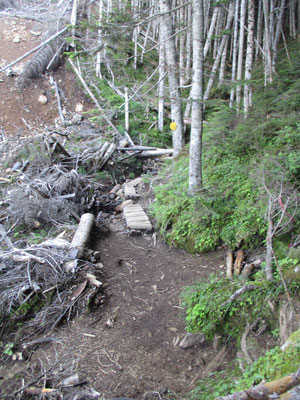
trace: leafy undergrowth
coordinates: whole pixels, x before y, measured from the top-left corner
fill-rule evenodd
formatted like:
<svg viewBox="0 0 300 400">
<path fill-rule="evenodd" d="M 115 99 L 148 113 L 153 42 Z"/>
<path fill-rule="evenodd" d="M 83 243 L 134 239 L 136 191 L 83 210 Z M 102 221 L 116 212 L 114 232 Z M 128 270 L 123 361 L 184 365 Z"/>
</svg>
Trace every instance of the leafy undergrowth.
<svg viewBox="0 0 300 400">
<path fill-rule="evenodd" d="M 300 362 L 300 338 L 298 337 L 294 344 L 283 351 L 278 347 L 274 348 L 261 357 L 250 366 L 245 369 L 243 374 L 235 361 L 226 370 L 219 372 L 215 372 L 208 377 L 198 382 L 197 386 L 188 396 L 188 400 L 213 400 L 219 396 L 225 396 L 232 393 L 245 390 L 253 385 L 257 385 L 264 380 L 267 382 L 278 379 L 289 374 L 296 372 Z"/>
<path fill-rule="evenodd" d="M 184 289 L 182 293 L 182 299 L 183 305 L 186 309 L 186 315 L 187 330 L 194 332 L 203 332 L 207 338 L 212 340 L 215 335 L 221 335 L 226 342 L 234 341 L 238 343 L 244 331 L 247 324 L 251 324 L 256 320 L 262 321 L 267 324 L 267 329 L 271 330 L 277 328 L 277 319 L 276 314 L 270 312 L 270 301 L 273 304 L 274 310 L 278 310 L 282 301 L 287 296 L 280 273 L 276 272 L 273 281 L 267 281 L 264 276 L 264 271 L 260 270 L 254 276 L 252 281 L 241 279 L 237 276 L 232 280 L 225 279 L 218 275 L 212 274 L 208 280 L 200 282 Z M 295 266 L 299 263 L 299 259 L 286 258 L 281 264 L 282 276 L 287 287 L 290 295 L 296 298 L 299 293 L 300 287 L 300 279 L 299 274 L 295 273 Z M 229 300 L 234 293 L 247 285 L 252 288 L 244 292 L 232 301 Z"/>
<path fill-rule="evenodd" d="M 152 212 L 156 219 L 158 228 L 170 244 L 195 252 L 204 252 L 215 248 L 222 243 L 233 249 L 240 246 L 252 248 L 262 243 L 266 235 L 267 225 L 265 218 L 268 201 L 268 194 L 265 187 L 272 191 L 279 183 L 289 191 L 295 190 L 299 178 L 300 168 L 300 128 L 298 111 L 300 107 L 299 91 L 300 83 L 299 71 L 300 57 L 295 48 L 291 48 L 293 67 L 283 57 L 278 67 L 278 74 L 273 84 L 265 89 L 262 80 L 254 80 L 254 107 L 246 120 L 243 116 L 238 116 L 235 110 L 229 108 L 227 102 L 220 100 L 212 100 L 207 108 L 207 122 L 204 128 L 203 163 L 204 186 L 194 197 L 188 194 L 188 154 L 182 154 L 173 165 L 167 164 L 162 174 L 162 184 L 155 188 L 156 200 L 152 207 Z M 290 231 L 296 232 L 298 227 L 296 216 Z M 283 238 L 289 242 L 292 236 Z"/>
</svg>

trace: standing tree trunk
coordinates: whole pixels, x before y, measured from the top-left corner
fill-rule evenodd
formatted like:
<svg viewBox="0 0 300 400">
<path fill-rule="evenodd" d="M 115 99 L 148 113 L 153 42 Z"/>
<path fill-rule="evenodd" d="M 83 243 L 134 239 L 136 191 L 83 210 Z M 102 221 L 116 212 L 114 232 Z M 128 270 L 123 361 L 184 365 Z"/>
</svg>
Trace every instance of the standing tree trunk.
<svg viewBox="0 0 300 400">
<path fill-rule="evenodd" d="M 219 11 L 219 7 L 215 7 L 213 13 L 211 20 L 209 29 L 208 31 L 206 40 L 204 48 L 204 58 L 206 58 L 206 56 L 210 47 L 213 33 L 214 32 L 217 19 Z"/>
<path fill-rule="evenodd" d="M 232 70 L 231 81 L 232 85 L 234 85 L 236 80 L 236 76 L 237 58 L 237 53 L 238 33 L 238 28 L 239 8 L 239 0 L 236 0 L 235 8 L 234 23 L 233 43 L 232 58 Z M 231 89 L 230 96 L 230 100 L 229 107 L 232 108 L 233 106 L 234 99 L 235 89 L 233 86 Z"/>
<path fill-rule="evenodd" d="M 278 45 L 280 38 L 282 30 L 282 23 L 284 11 L 285 4 L 285 0 L 281 0 L 280 10 L 279 12 L 278 19 L 276 27 L 276 31 L 275 36 L 273 43 L 273 47 L 272 62 L 272 71 L 274 75 L 276 72 L 276 61 L 277 57 Z M 299 9 L 298 13 L 300 11 Z"/>
<path fill-rule="evenodd" d="M 258 7 L 257 27 L 256 42 L 255 58 L 256 62 L 258 60 L 259 52 L 261 48 L 262 38 L 262 22 L 263 18 L 262 5 L 263 7 L 262 1 L 260 1 Z"/>
<path fill-rule="evenodd" d="M 265 30 L 264 34 L 265 42 L 264 50 L 265 54 L 264 53 L 265 63 L 265 80 L 266 84 L 268 83 L 272 83 L 273 79 L 272 68 L 271 44 L 271 40 L 269 24 L 269 1 L 267 0 L 262 0 L 263 2 L 264 18 L 265 26 Z"/>
<path fill-rule="evenodd" d="M 238 57 L 237 74 L 237 80 L 241 82 L 242 76 L 243 67 L 244 47 L 244 42 L 245 24 L 246 10 L 247 0 L 243 0 L 241 1 L 240 22 L 240 26 L 239 47 Z M 238 112 L 240 108 L 241 98 L 241 86 L 239 85 L 236 90 L 237 90 L 236 95 L 236 102 L 237 110 Z"/>
<path fill-rule="evenodd" d="M 204 68 L 204 52 L 203 37 L 204 19 L 203 0 L 193 0 L 192 4 L 193 10 L 193 23 L 192 27 L 193 39 L 193 73 L 191 99 L 192 99 L 192 110 L 191 133 L 190 145 L 189 166 L 189 189 L 192 193 L 198 188 L 202 186 L 202 139 L 203 117 L 203 104 L 202 100 L 203 96 Z"/>
<path fill-rule="evenodd" d="M 220 64 L 220 62 L 226 43 L 228 40 L 228 33 L 224 34 L 221 40 L 215 60 L 213 65 L 208 83 L 203 98 L 205 101 L 208 100 L 210 92 L 212 88 L 214 81 L 216 73 Z M 230 28 L 232 22 L 233 16 L 233 6 L 234 8 L 233 2 L 230 2 L 225 30 L 227 32 Z"/>
<path fill-rule="evenodd" d="M 165 45 L 165 54 L 167 63 L 170 95 L 171 103 L 171 113 L 172 121 L 176 123 L 177 128 L 173 132 L 172 140 L 174 152 L 174 157 L 176 157 L 184 150 L 184 131 L 182 107 L 180 94 L 178 74 L 178 66 L 174 35 L 173 36 L 172 21 L 170 13 L 170 8 L 168 0 L 160 0 L 160 11 L 162 15 L 161 20 L 161 37 Z"/>
<path fill-rule="evenodd" d="M 252 76 L 253 52 L 254 54 L 254 34 L 255 14 L 254 16 L 255 11 L 255 7 L 254 0 L 249 0 L 248 5 L 248 29 L 247 44 L 247 48 L 245 66 L 245 79 L 246 83 L 244 89 L 244 112 L 246 118 L 249 111 L 249 109 L 252 105 L 252 91 L 251 84 L 246 82 L 251 80 Z"/>
<path fill-rule="evenodd" d="M 163 131 L 164 123 L 164 93 L 165 77 L 164 79 L 165 73 L 165 47 L 160 34 L 159 53 L 159 73 L 158 94 L 158 128 L 161 133 Z"/>
<path fill-rule="evenodd" d="M 98 49 L 96 57 L 96 76 L 102 79 L 101 65 L 102 53 L 101 49 L 100 48 L 102 44 L 102 29 L 101 24 L 102 26 L 103 8 L 103 0 L 100 0 L 99 3 L 99 8 L 98 25 L 99 23 L 98 32 L 98 39 L 97 37 L 98 45 Z"/>
</svg>

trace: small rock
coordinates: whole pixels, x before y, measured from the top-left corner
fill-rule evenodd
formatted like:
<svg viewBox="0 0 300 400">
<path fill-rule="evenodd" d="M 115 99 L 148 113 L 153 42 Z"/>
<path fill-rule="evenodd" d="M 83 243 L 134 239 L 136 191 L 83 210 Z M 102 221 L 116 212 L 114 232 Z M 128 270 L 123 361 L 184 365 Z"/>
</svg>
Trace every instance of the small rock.
<svg viewBox="0 0 300 400">
<path fill-rule="evenodd" d="M 139 178 L 135 178 L 134 180 L 128 182 L 128 184 L 132 186 L 136 186 L 142 183 L 143 183 L 143 178 L 141 177 L 137 177 Z"/>
<path fill-rule="evenodd" d="M 183 338 L 179 344 L 179 346 L 183 349 L 185 349 L 193 346 L 199 344 L 204 344 L 206 341 L 205 335 L 202 333 L 198 333 L 196 334 L 188 334 Z"/>
<path fill-rule="evenodd" d="M 40 95 L 38 99 L 38 101 L 39 103 L 44 105 L 48 103 L 48 100 L 46 96 L 44 95 Z"/>
<path fill-rule="evenodd" d="M 125 200 L 124 202 L 116 206 L 116 212 L 122 212 L 126 206 L 134 204 L 133 203 L 133 201 L 131 200 Z"/>
<path fill-rule="evenodd" d="M 21 163 L 23 162 L 17 161 L 13 166 L 11 170 L 14 172 L 15 172 L 21 168 L 23 164 Z"/>
<path fill-rule="evenodd" d="M 121 189 L 117 191 L 116 194 L 118 197 L 123 198 L 124 198 L 124 194 L 122 189 Z"/>
<path fill-rule="evenodd" d="M 30 31 L 30 33 L 34 36 L 40 36 L 41 34 L 41 32 Z"/>
<path fill-rule="evenodd" d="M 61 385 L 65 387 L 68 386 L 73 386 L 78 384 L 79 382 L 79 377 L 77 373 L 75 374 L 70 376 L 64 379 L 61 384 L 63 384 Z"/>
<path fill-rule="evenodd" d="M 81 113 L 83 110 L 83 105 L 81 103 L 77 103 L 75 107 L 75 112 L 77 113 Z"/>
<path fill-rule="evenodd" d="M 21 42 L 21 38 L 17 36 L 13 38 L 13 42 L 16 43 L 20 43 Z"/>
</svg>

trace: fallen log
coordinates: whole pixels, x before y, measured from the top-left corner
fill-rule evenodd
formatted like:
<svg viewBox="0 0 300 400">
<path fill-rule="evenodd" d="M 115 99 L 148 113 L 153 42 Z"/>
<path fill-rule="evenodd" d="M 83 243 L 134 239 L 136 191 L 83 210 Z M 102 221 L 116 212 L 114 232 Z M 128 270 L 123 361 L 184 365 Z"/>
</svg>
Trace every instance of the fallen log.
<svg viewBox="0 0 300 400">
<path fill-rule="evenodd" d="M 287 392 L 281 395 L 280 398 L 280 399 L 291 400 L 299 400 L 300 396 L 300 385 L 298 385 Z"/>
<path fill-rule="evenodd" d="M 70 247 L 69 256 L 69 260 L 65 264 L 65 268 L 67 272 L 74 272 L 77 264 L 77 259 L 80 258 L 87 242 L 95 219 L 94 215 L 89 213 L 84 213 L 81 217 L 79 224 L 72 241 Z"/>
<path fill-rule="evenodd" d="M 99 169 L 103 168 L 104 166 L 113 154 L 115 151 L 117 147 L 117 145 L 113 143 L 111 143 L 105 153 L 102 157 L 99 162 Z"/>
<path fill-rule="evenodd" d="M 173 155 L 173 149 L 157 149 L 155 150 L 150 150 L 144 151 L 138 155 L 136 156 L 139 157 L 143 157 L 141 158 L 150 157 L 156 157 L 166 155 Z"/>
<path fill-rule="evenodd" d="M 35 52 L 43 47 L 50 42 L 56 38 L 61 35 L 69 29 L 68 27 L 64 27 L 64 28 L 52 35 L 52 36 L 42 43 L 29 51 L 17 59 L 10 63 L 4 67 L 0 69 L 0 73 L 11 67 L 22 60 L 29 55 Z"/>
<path fill-rule="evenodd" d="M 286 393 L 287 391 L 300 384 L 299 373 L 293 374 L 268 383 L 263 383 L 241 392 L 237 392 L 233 394 L 226 396 L 222 397 L 218 397 L 214 400 L 270 400 L 271 396 L 280 395 Z M 277 396 L 272 398 L 278 398 Z"/>
</svg>

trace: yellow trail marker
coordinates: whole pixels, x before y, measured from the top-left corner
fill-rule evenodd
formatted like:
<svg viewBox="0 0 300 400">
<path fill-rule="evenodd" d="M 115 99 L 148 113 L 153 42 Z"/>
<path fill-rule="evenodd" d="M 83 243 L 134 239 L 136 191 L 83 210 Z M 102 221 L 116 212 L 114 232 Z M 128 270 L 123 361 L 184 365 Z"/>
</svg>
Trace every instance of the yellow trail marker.
<svg viewBox="0 0 300 400">
<path fill-rule="evenodd" d="M 170 128 L 173 132 L 174 131 L 177 129 L 177 124 L 175 122 L 171 122 L 170 124 Z"/>
</svg>

